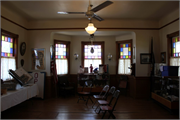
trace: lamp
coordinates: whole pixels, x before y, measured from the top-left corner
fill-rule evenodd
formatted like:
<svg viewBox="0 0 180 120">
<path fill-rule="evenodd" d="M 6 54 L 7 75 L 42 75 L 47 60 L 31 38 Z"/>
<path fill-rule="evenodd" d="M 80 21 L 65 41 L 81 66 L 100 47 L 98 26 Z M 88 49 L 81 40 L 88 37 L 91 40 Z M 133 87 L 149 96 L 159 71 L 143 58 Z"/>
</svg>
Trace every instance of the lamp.
<svg viewBox="0 0 180 120">
<path fill-rule="evenodd" d="M 94 39 L 94 34 L 90 34 L 89 40 L 91 40 L 91 45 L 93 45 L 93 41 L 95 38 Z M 94 51 L 94 49 L 95 48 L 91 47 L 90 51 L 93 55 Z"/>
<path fill-rule="evenodd" d="M 108 57 L 108 60 L 111 60 L 112 56 L 110 53 L 109 53 L 107 57 Z"/>
<path fill-rule="evenodd" d="M 97 29 L 98 28 L 94 27 L 94 25 L 90 20 L 90 22 L 86 28 L 85 29 L 88 34 L 93 34 Z"/>
<path fill-rule="evenodd" d="M 76 53 L 74 55 L 75 60 L 77 60 L 79 55 Z"/>
</svg>

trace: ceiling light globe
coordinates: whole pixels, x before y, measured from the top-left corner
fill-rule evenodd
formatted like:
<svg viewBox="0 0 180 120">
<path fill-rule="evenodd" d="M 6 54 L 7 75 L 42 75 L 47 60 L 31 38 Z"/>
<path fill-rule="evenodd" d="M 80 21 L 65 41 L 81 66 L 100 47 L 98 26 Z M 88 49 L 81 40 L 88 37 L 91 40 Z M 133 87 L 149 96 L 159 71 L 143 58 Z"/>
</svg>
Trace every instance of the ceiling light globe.
<svg viewBox="0 0 180 120">
<path fill-rule="evenodd" d="M 95 27 L 94 27 L 93 23 L 89 23 L 87 27 L 85 29 L 87 33 L 92 34 L 98 29 Z"/>
</svg>

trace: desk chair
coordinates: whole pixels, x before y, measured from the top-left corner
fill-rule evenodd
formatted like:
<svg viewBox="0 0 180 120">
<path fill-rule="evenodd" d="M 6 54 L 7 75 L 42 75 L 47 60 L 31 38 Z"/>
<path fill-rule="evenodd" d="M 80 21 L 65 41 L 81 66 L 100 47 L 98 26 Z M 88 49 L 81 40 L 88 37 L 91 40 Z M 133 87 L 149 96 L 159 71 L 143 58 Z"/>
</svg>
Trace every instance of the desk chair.
<svg viewBox="0 0 180 120">
<path fill-rule="evenodd" d="M 108 92 L 106 100 L 100 100 L 96 101 L 98 102 L 98 105 L 95 110 L 96 111 L 100 105 L 108 105 L 109 103 L 107 100 L 107 99 L 110 94 L 113 95 L 115 91 L 116 87 L 112 86 Z"/>
<path fill-rule="evenodd" d="M 89 99 L 90 99 L 92 103 L 93 103 L 93 102 L 90 96 L 91 94 L 92 87 L 93 85 L 92 81 L 88 80 L 89 81 L 85 81 L 85 82 L 81 91 L 82 92 L 78 92 L 78 96 L 79 96 L 77 103 L 79 103 L 79 99 L 80 100 L 86 101 L 86 106 L 87 104 Z M 84 88 L 86 87 L 90 88 L 89 89 L 88 93 L 87 91 L 84 91 Z M 87 99 L 83 98 L 86 97 L 87 97 Z"/>
<path fill-rule="evenodd" d="M 122 92 L 120 93 L 123 94 L 127 95 L 127 91 L 128 81 L 128 76 L 126 75 L 121 75 L 119 81 L 118 89 Z"/>
<path fill-rule="evenodd" d="M 58 76 L 58 83 L 59 95 L 63 95 L 64 97 L 68 95 L 72 95 L 71 94 L 75 95 L 75 83 L 73 82 L 69 82 L 68 77 L 67 75 L 62 75 L 64 76 Z"/>
<path fill-rule="evenodd" d="M 96 104 L 97 100 L 102 99 L 106 99 L 107 97 L 107 93 L 109 89 L 109 85 L 105 85 L 103 89 L 101 91 L 99 95 L 93 95 L 93 99 L 94 97 L 96 99 L 93 105 L 92 104 L 92 109 L 95 104 Z"/>
<path fill-rule="evenodd" d="M 117 119 L 116 118 L 113 113 L 115 107 L 119 98 L 120 92 L 120 90 L 116 90 L 111 99 L 108 105 L 102 106 L 100 106 L 100 111 L 98 112 L 103 111 L 104 111 L 103 115 L 101 119 L 103 119 L 107 111 L 109 112 L 109 116 L 108 119 L 112 116 L 113 119 Z M 112 101 L 114 101 L 114 105 L 110 105 L 112 104 Z M 115 101 L 113 100 L 116 99 Z"/>
</svg>

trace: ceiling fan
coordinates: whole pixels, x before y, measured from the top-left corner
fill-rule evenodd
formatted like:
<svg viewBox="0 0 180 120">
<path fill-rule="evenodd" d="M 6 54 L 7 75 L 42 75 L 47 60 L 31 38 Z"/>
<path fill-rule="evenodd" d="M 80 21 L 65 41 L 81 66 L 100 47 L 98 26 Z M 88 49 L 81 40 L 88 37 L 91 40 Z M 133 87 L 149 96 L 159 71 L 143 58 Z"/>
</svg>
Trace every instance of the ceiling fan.
<svg viewBox="0 0 180 120">
<path fill-rule="evenodd" d="M 108 1 L 108 0 L 104 2 L 92 9 L 92 5 L 93 6 L 90 2 L 90 0 L 89 1 L 89 5 L 87 11 L 88 12 L 57 12 L 60 14 L 85 14 L 85 16 L 87 16 L 90 21 L 92 18 L 98 19 L 96 20 L 101 21 L 105 20 L 104 19 L 94 13 L 108 6 L 113 3 L 112 1 Z"/>
</svg>

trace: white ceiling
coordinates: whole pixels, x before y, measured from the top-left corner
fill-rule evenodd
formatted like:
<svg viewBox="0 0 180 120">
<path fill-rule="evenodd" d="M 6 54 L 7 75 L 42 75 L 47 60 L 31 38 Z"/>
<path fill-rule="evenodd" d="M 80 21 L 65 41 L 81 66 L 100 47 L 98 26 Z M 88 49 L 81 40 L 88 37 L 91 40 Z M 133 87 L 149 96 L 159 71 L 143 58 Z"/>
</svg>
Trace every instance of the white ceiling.
<svg viewBox="0 0 180 120">
<path fill-rule="evenodd" d="M 9 10 L 10 9 L 11 9 L 15 12 L 17 12 L 25 17 L 30 20 L 47 20 L 51 19 L 78 18 L 85 18 L 85 15 L 81 14 L 75 14 L 77 15 L 72 14 L 64 15 L 57 14 L 58 11 L 77 12 L 86 12 L 89 2 L 89 0 L 60 0 L 58 1 L 1 1 L 1 5 L 7 6 Z M 95 13 L 104 19 L 109 18 L 132 19 L 150 19 L 157 20 L 159 19 L 168 13 L 171 12 L 179 7 L 179 1 L 124 1 L 110 0 L 114 3 Z M 91 4 L 94 6 L 92 8 L 106 1 L 107 0 L 91 0 Z"/>
<path fill-rule="evenodd" d="M 16 12 L 21 15 L 25 17 L 28 20 L 45 20 L 70 19 L 81 18 L 85 18 L 87 17 L 83 14 L 66 14 L 68 15 L 57 14 L 58 11 L 73 12 L 86 12 L 89 4 L 89 0 L 61 0 L 57 1 L 1 1 L 1 5 L 7 7 L 14 12 Z M 119 19 L 132 19 L 151 20 L 158 20 L 169 13 L 179 8 L 179 1 L 131 1 L 125 0 L 127 1 L 114 0 L 110 0 L 114 3 L 110 5 L 101 10 L 96 12 L 96 14 L 106 20 L 106 18 Z M 106 1 L 107 0 L 90 0 L 93 7 L 91 8 L 93 8 Z"/>
</svg>

